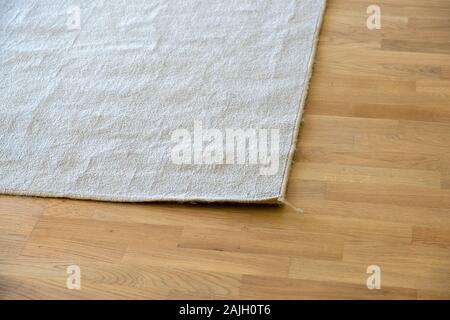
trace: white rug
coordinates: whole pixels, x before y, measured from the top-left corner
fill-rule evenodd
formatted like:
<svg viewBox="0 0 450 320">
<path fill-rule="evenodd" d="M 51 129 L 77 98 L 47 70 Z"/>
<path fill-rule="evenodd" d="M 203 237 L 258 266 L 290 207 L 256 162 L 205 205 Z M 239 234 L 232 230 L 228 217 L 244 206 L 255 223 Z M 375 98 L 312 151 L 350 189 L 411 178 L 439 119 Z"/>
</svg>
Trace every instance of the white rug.
<svg viewBox="0 0 450 320">
<path fill-rule="evenodd" d="M 0 12 L 0 98 L 0 193 L 10 194 L 118 201 L 205 201 L 274 202 L 283 200 L 314 55 L 315 48 L 326 0 L 139 0 L 105 1 L 3 0 Z"/>
</svg>

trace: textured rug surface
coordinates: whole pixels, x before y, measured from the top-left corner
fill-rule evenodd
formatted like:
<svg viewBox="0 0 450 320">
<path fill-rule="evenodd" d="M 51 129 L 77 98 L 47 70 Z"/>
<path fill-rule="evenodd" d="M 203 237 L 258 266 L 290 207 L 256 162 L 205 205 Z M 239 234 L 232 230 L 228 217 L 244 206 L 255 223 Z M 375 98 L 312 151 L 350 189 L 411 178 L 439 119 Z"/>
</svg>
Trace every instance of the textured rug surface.
<svg viewBox="0 0 450 320">
<path fill-rule="evenodd" d="M 277 201 L 284 195 L 320 26 L 326 0 L 152 0 L 102 1 L 4 0 L 0 12 L 0 97 L 0 193 L 120 201 L 229 201 L 244 202 Z"/>
</svg>

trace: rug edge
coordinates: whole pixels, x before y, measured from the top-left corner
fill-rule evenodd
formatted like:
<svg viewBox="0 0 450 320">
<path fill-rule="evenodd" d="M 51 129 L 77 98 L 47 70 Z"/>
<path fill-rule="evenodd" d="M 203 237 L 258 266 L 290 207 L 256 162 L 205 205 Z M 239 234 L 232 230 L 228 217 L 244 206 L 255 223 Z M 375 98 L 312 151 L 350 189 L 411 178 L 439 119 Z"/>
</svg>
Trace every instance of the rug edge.
<svg viewBox="0 0 450 320">
<path fill-rule="evenodd" d="M 302 120 L 307 96 L 308 96 L 310 82 L 313 72 L 314 63 L 318 44 L 319 40 L 319 36 L 323 25 L 324 18 L 327 5 L 327 0 L 323 0 L 323 6 L 322 11 L 318 18 L 314 35 L 314 39 L 313 46 L 309 59 L 308 66 L 308 74 L 306 78 L 304 90 L 301 97 L 299 104 L 299 110 L 296 121 L 287 162 L 285 168 L 283 176 L 283 180 L 279 196 L 277 198 L 277 202 L 280 204 L 285 204 L 286 195 L 288 183 L 289 178 L 298 141 L 298 138 Z"/>
<path fill-rule="evenodd" d="M 175 197 L 159 197 L 137 196 L 98 195 L 79 194 L 64 192 L 43 192 L 19 190 L 7 189 L 0 190 L 0 195 L 19 196 L 53 198 L 81 200 L 91 201 L 135 203 L 142 203 L 151 202 L 155 203 L 160 202 L 189 203 L 226 203 L 259 204 L 281 204 L 280 200 L 280 196 L 266 197 L 250 199 L 236 198 L 187 197 L 185 198 Z"/>
</svg>

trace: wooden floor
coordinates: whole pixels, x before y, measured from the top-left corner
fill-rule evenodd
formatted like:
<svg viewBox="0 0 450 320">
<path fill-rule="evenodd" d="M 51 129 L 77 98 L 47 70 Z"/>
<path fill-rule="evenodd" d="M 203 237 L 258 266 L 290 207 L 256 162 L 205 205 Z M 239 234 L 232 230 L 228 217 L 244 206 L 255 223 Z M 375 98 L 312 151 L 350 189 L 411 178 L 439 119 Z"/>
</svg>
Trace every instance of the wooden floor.
<svg viewBox="0 0 450 320">
<path fill-rule="evenodd" d="M 382 11 L 382 29 L 370 31 L 366 28 L 367 8 L 372 2 L 360 0 L 329 0 L 297 152 L 288 192 L 288 200 L 306 211 L 302 215 L 288 208 L 239 206 L 186 206 L 171 204 L 126 204 L 0 196 L 0 298 L 124 298 L 175 299 L 216 298 L 361 299 L 450 299 L 450 0 L 376 0 Z M 66 289 L 66 267 L 73 264 L 81 267 L 81 291 Z M 369 290 L 366 286 L 368 265 L 378 265 L 381 269 L 381 290 Z"/>
</svg>

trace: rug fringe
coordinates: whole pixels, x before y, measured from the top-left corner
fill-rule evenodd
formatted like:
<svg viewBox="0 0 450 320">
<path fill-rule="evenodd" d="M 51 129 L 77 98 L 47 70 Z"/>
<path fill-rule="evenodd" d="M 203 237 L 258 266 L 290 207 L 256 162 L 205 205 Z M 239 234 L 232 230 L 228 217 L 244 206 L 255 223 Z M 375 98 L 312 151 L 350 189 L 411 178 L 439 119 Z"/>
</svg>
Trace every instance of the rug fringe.
<svg viewBox="0 0 450 320">
<path fill-rule="evenodd" d="M 288 201 L 283 197 L 279 198 L 279 201 L 288 207 L 294 210 L 295 212 L 300 213 L 304 213 L 304 210 L 302 208 L 298 207 L 297 207 Z"/>
</svg>

